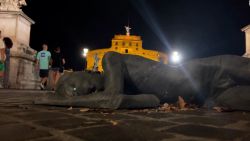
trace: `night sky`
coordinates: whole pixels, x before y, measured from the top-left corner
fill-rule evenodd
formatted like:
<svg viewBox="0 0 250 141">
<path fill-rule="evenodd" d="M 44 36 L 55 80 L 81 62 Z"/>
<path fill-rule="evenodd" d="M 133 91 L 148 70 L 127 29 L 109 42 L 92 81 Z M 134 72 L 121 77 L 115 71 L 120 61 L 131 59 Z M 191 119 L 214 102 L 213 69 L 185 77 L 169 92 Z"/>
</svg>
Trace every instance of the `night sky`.
<svg viewBox="0 0 250 141">
<path fill-rule="evenodd" d="M 60 46 L 65 56 L 67 62 L 66 69 L 72 68 L 75 70 L 79 70 L 83 68 L 83 60 L 81 57 L 81 49 L 86 46 L 90 49 L 109 48 L 111 45 L 111 40 L 115 34 L 125 34 L 124 26 L 129 23 L 132 28 L 132 34 L 138 35 L 142 36 L 144 48 L 168 52 L 172 49 L 178 50 L 183 54 L 186 59 L 204 57 L 225 54 L 230 54 L 243 55 L 245 48 L 245 38 L 244 34 L 240 29 L 249 24 L 250 24 L 250 9 L 248 0 L 76 0 L 72 1 L 52 0 L 26 0 L 29 6 L 23 8 L 23 11 L 36 22 L 32 27 L 31 34 L 31 47 L 37 50 L 41 50 L 41 43 L 48 43 L 50 50 L 55 47 Z"/>
</svg>

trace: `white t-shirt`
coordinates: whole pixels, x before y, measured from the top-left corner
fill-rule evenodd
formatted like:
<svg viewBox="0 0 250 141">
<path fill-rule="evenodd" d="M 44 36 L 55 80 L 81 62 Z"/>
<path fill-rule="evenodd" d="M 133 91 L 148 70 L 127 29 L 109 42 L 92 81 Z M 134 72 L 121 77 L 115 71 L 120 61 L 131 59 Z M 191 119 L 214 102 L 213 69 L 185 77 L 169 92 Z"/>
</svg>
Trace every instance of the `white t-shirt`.
<svg viewBox="0 0 250 141">
<path fill-rule="evenodd" d="M 5 49 L 5 45 L 2 39 L 0 37 L 0 50 L 3 49 Z M 1 52 L 0 55 L 0 61 L 2 57 L 1 56 Z M 5 57 L 6 57 L 6 56 L 5 55 Z"/>
</svg>

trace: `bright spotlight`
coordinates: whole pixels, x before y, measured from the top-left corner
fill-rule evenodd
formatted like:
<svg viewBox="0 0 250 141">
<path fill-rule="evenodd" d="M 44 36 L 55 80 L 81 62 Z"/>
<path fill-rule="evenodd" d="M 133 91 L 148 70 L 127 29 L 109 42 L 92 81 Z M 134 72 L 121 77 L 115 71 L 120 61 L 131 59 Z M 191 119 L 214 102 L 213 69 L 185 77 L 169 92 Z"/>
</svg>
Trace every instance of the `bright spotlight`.
<svg viewBox="0 0 250 141">
<path fill-rule="evenodd" d="M 87 55 L 89 51 L 89 49 L 88 48 L 84 48 L 83 51 L 83 57 L 87 57 Z"/>
<path fill-rule="evenodd" d="M 173 64 L 177 64 L 181 62 L 182 58 L 180 53 L 176 51 L 174 51 L 171 55 L 171 61 Z"/>
</svg>

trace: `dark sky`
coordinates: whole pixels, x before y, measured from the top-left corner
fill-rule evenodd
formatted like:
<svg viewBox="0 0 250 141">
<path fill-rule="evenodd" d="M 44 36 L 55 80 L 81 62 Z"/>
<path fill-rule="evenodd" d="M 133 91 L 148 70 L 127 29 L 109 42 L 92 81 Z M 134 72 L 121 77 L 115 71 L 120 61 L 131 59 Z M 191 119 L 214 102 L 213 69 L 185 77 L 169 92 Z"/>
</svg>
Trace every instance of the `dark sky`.
<svg viewBox="0 0 250 141">
<path fill-rule="evenodd" d="M 128 24 L 128 19 L 132 29 L 131 33 L 142 36 L 144 48 L 168 52 L 170 48 L 179 50 L 183 54 L 185 58 L 194 58 L 211 56 L 223 54 L 230 54 L 243 55 L 245 48 L 245 38 L 241 28 L 250 24 L 250 8 L 247 0 L 75 0 L 71 1 L 53 0 L 27 0 L 28 6 L 23 8 L 23 11 L 36 22 L 32 27 L 31 36 L 31 47 L 37 50 L 41 50 L 41 44 L 44 42 L 48 43 L 50 48 L 61 46 L 67 61 L 67 68 L 81 69 L 83 65 L 83 60 L 81 57 L 81 49 L 86 46 L 91 49 L 104 48 L 110 47 L 112 37 L 116 34 L 125 34 L 124 26 Z"/>
</svg>

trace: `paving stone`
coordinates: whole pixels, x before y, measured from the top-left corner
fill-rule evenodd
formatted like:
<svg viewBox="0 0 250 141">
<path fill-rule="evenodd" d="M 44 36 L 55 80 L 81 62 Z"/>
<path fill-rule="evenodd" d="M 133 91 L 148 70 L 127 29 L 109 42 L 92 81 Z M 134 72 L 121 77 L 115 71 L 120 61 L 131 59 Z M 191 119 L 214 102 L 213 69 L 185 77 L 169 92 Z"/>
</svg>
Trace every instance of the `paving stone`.
<svg viewBox="0 0 250 141">
<path fill-rule="evenodd" d="M 89 141 L 101 141 L 99 140 L 108 141 L 159 141 L 163 139 L 170 139 L 175 137 L 175 136 L 170 134 L 159 132 L 153 130 L 149 127 L 145 126 L 139 126 L 135 125 L 125 124 L 119 125 L 119 124 L 116 126 L 107 126 L 95 128 L 84 129 L 68 132 L 68 134 L 79 137 L 80 138 Z"/>
<path fill-rule="evenodd" d="M 186 139 L 182 140 L 178 140 L 181 141 L 197 141 L 199 140 L 191 139 Z"/>
<path fill-rule="evenodd" d="M 125 120 L 127 121 L 122 121 L 121 125 L 122 124 L 134 125 L 139 126 L 146 126 L 152 128 L 150 129 L 154 129 L 162 127 L 170 126 L 177 125 L 172 123 L 160 121 L 156 121 L 146 120 L 148 121 L 144 120 Z"/>
<path fill-rule="evenodd" d="M 48 127 L 53 128 L 60 130 L 64 130 L 77 128 L 82 127 L 87 127 L 95 125 L 100 125 L 105 124 L 107 125 L 108 123 L 104 121 L 93 121 L 84 119 L 74 118 L 68 118 L 66 119 L 60 119 L 46 120 L 35 122 L 37 124 Z"/>
<path fill-rule="evenodd" d="M 14 125 L 10 124 L 12 125 L 4 125 L 0 126 L 0 137 L 1 141 L 24 141 L 29 139 L 33 139 L 43 137 L 49 136 L 51 135 L 47 132 L 39 130 L 37 130 L 34 128 L 29 126 L 23 125 Z"/>
<path fill-rule="evenodd" d="M 25 113 L 38 112 L 36 110 L 30 109 L 24 109 L 16 107 L 11 107 L 5 108 L 7 107 L 3 108 L 0 107 L 0 112 L 1 114 L 10 115 L 14 115 L 20 113 Z"/>
<path fill-rule="evenodd" d="M 190 123 L 201 124 L 205 124 L 219 126 L 223 126 L 229 124 L 235 123 L 238 121 L 236 120 L 231 119 L 225 118 L 227 119 L 222 118 L 218 118 L 202 117 L 189 117 L 185 118 L 181 118 L 172 120 L 173 121 L 183 123 Z"/>
<path fill-rule="evenodd" d="M 45 112 L 39 112 L 29 113 L 23 112 L 25 113 L 19 113 L 15 115 L 15 116 L 24 120 L 47 120 L 51 119 L 66 118 L 71 118 L 71 116 L 61 113 Z"/>
<path fill-rule="evenodd" d="M 249 128 L 250 126 L 250 122 L 246 124 Z"/>
<path fill-rule="evenodd" d="M 176 133 L 188 136 L 200 137 L 213 139 L 226 140 L 233 140 L 238 139 L 247 134 L 247 133 L 242 131 L 230 129 L 221 128 L 217 128 L 205 126 L 203 126 L 188 124 L 190 125 L 182 125 L 168 129 L 169 130 L 166 130 L 167 133 L 172 132 L 172 133 Z"/>
<path fill-rule="evenodd" d="M 119 114 L 117 113 L 95 113 L 91 112 L 93 113 L 83 113 L 82 116 L 91 118 L 96 119 L 106 119 L 121 120 L 126 120 L 133 119 L 137 119 L 137 118 L 132 116 Z"/>
<path fill-rule="evenodd" d="M 125 141 L 130 140 L 141 141 L 174 140 L 190 141 L 193 140 L 237 140 L 250 141 L 250 112 L 239 112 L 219 113 L 214 111 L 204 110 L 185 111 L 173 112 L 157 112 L 153 110 L 92 110 L 85 112 L 80 112 L 80 108 L 73 108 L 72 110 L 68 110 L 69 107 L 62 107 L 35 105 L 32 104 L 32 100 L 39 95 L 35 93 L 29 93 L 18 91 L 8 93 L 7 89 L 5 93 L 0 93 L 0 141 L 17 141 L 21 140 L 34 141 L 60 141 L 59 137 L 65 139 L 65 134 L 70 135 L 81 138 L 83 140 L 95 141 L 106 140 L 110 141 L 114 140 Z M 47 127 L 48 131 L 39 130 L 31 127 L 32 123 L 36 127 L 40 126 Z M 60 133 L 59 136 L 54 135 L 56 133 Z M 49 132 L 53 133 L 52 137 Z M 25 124 L 29 121 L 29 125 Z M 12 118 L 5 118 L 7 117 L 14 117 Z"/>
<path fill-rule="evenodd" d="M 0 115 L 0 127 L 1 125 L 10 124 L 15 124 L 19 122 L 9 119 L 2 115 Z"/>
<path fill-rule="evenodd" d="M 159 119 L 173 117 L 173 114 L 169 112 L 134 112 L 136 113 L 131 113 L 129 114 L 143 116 L 153 118 Z"/>
<path fill-rule="evenodd" d="M 243 120 L 250 121 L 250 112 L 237 112 L 239 111 L 232 112 L 228 112 L 216 113 L 212 113 L 208 111 L 205 115 L 208 117 L 223 118 L 233 119 L 238 120 Z"/>
<path fill-rule="evenodd" d="M 34 141 L 63 141 L 61 139 L 55 138 L 49 138 L 45 139 L 37 139 Z"/>
<path fill-rule="evenodd" d="M 250 139 L 250 134 L 247 135 L 240 140 L 242 141 L 249 141 Z"/>
<path fill-rule="evenodd" d="M 172 114 L 177 115 L 191 115 L 189 116 L 195 115 L 193 116 L 197 115 L 202 116 L 202 115 L 206 115 L 208 111 L 206 110 L 201 110 L 197 109 L 199 110 L 194 110 L 180 111 L 175 111 L 171 112 Z M 213 112 L 212 110 L 211 112 Z"/>
</svg>

